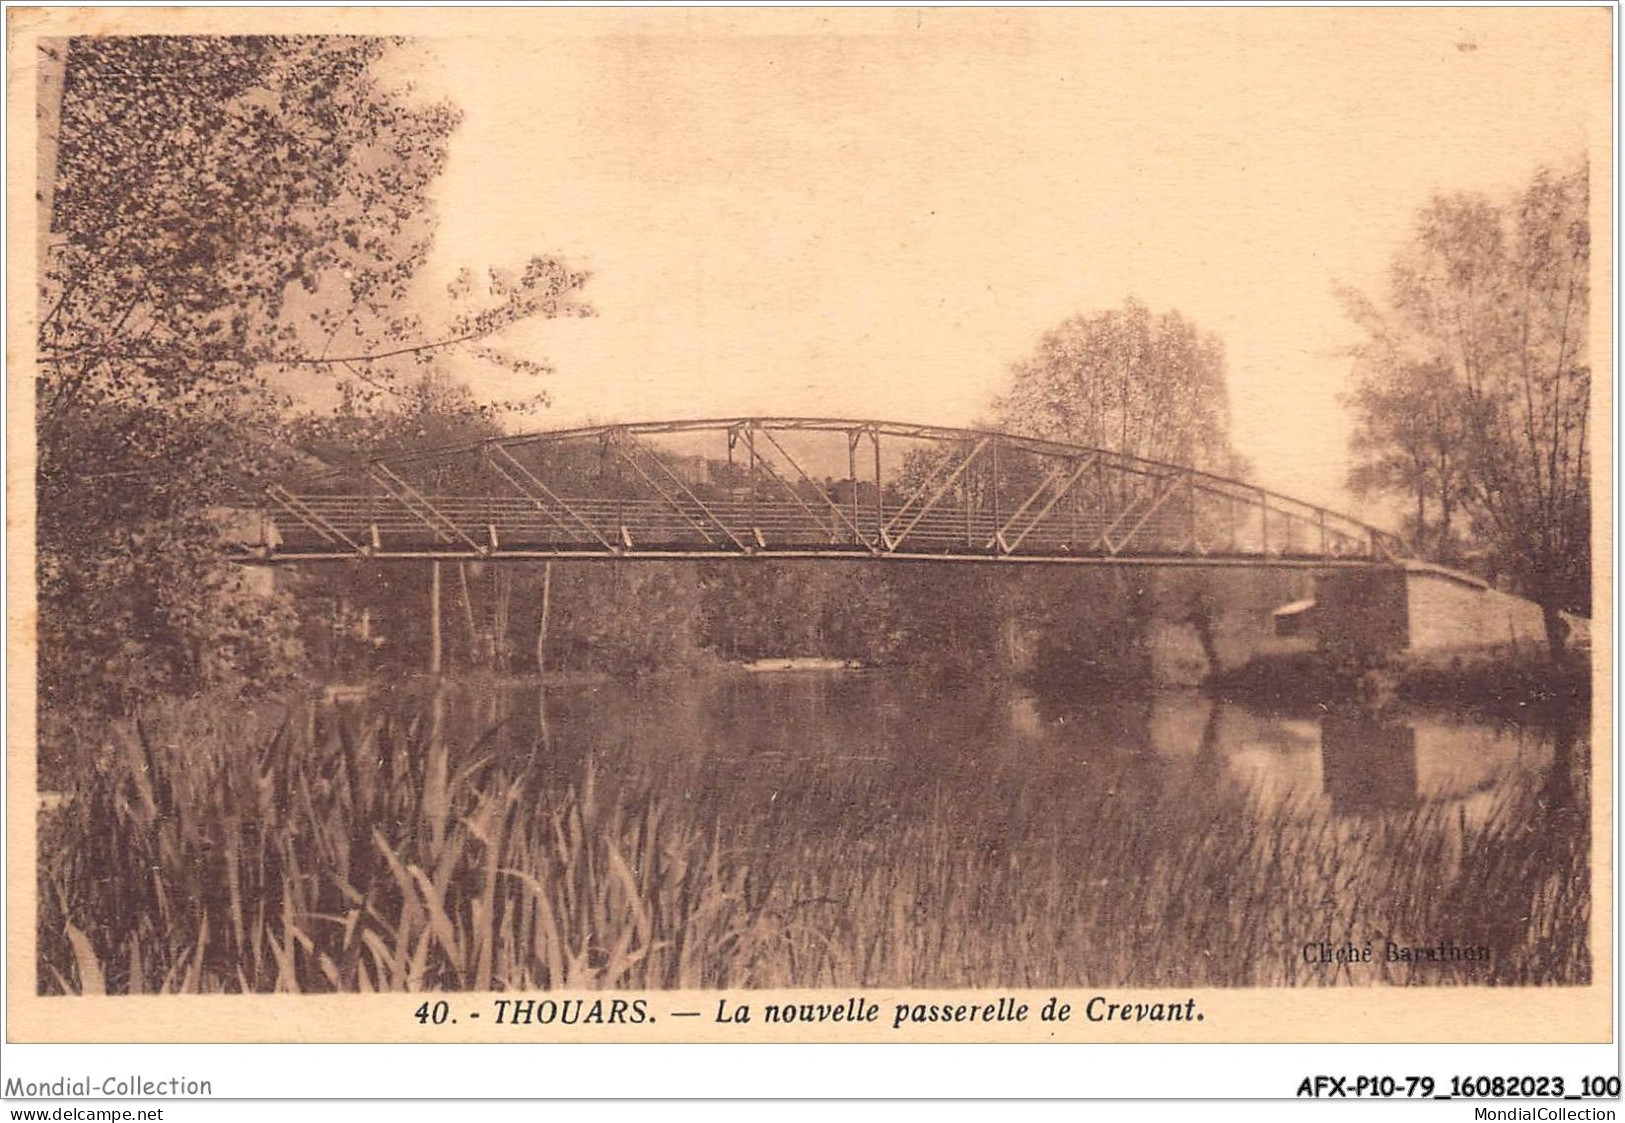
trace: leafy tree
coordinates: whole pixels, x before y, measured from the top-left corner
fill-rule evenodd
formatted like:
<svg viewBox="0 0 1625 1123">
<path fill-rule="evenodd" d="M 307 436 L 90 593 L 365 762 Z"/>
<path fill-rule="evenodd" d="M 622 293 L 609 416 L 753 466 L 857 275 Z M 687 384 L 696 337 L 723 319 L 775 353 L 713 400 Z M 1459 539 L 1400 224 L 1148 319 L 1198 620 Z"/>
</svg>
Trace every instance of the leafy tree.
<svg viewBox="0 0 1625 1123">
<path fill-rule="evenodd" d="M 298 459 L 285 425 L 292 402 L 324 388 L 360 414 L 412 393 L 424 370 L 455 347 L 526 372 L 543 368 L 496 350 L 493 337 L 517 319 L 575 313 L 585 275 L 544 257 L 514 272 L 493 271 L 481 287 L 463 277 L 434 324 L 412 306 L 412 286 L 433 242 L 428 190 L 444 164 L 457 112 L 386 80 L 384 63 L 407 44 L 374 38 L 322 37 L 83 37 L 44 45 L 41 89 L 61 89 L 42 162 L 41 201 L 48 211 L 42 261 L 37 383 L 40 641 L 43 700 L 121 704 L 128 695 L 262 675 L 286 645 L 286 604 L 246 596 L 241 581 L 219 558 L 220 511 Z M 241 622 L 242 645 L 220 643 L 231 619 Z M 249 656 L 255 635 L 266 639 L 261 655 Z"/>
<path fill-rule="evenodd" d="M 833 565 L 772 561 L 736 562 L 702 563 L 699 572 L 701 595 L 701 638 L 704 645 L 725 660 L 789 656 L 814 656 L 882 663 L 896 660 L 909 642 L 909 613 L 895 601 L 894 582 L 888 579 L 891 567 L 861 564 Z"/>
<path fill-rule="evenodd" d="M 1042 336 L 1036 352 L 1014 366 L 1012 388 L 996 405 L 1001 428 L 1241 478 L 1250 470 L 1232 446 L 1223 343 L 1176 310 L 1155 315 L 1146 304 L 1130 297 L 1121 308 L 1073 316 Z M 1154 613 L 1142 584 L 1118 575 L 1085 588 L 1076 578 L 1042 575 L 1010 591 L 1004 611 L 1035 639 L 1034 674 L 1059 682 L 1101 684 L 1133 677 L 1148 667 L 1148 639 Z M 1179 611 L 1205 638 L 1212 611 L 1203 594 Z M 1042 465 L 1011 457 L 1012 477 L 1031 487 L 1041 478 Z M 1121 494 L 1090 498 L 1121 504 L 1132 497 Z M 1102 629 L 1098 615 L 1103 609 L 1116 623 Z M 1133 487 L 1129 481 L 1110 480 L 1107 488 Z"/>
<path fill-rule="evenodd" d="M 996 404 L 999 423 L 1008 430 L 1234 475 L 1241 464 L 1230 447 L 1226 379 L 1222 343 L 1175 310 L 1155 316 L 1140 300 L 1128 299 L 1122 308 L 1069 318 L 1043 336 L 1035 353 L 1014 365 L 1011 390 Z"/>
<path fill-rule="evenodd" d="M 702 642 L 724 658 L 745 660 L 777 656 L 824 655 L 817 632 L 822 599 L 811 586 L 818 584 L 818 576 L 808 569 L 771 561 L 749 563 L 727 562 L 704 565 L 700 570 Z"/>
<path fill-rule="evenodd" d="M 1351 491 L 1363 498 L 1383 495 L 1396 496 L 1415 502 L 1409 534 L 1416 548 L 1443 562 L 1458 561 L 1454 517 L 1460 510 L 1466 486 L 1467 403 L 1449 369 L 1441 365 L 1409 363 L 1402 357 L 1361 349 L 1356 352 L 1358 385 L 1347 401 L 1355 413 L 1356 427 L 1350 442 L 1355 461 L 1347 480 Z M 1430 504 L 1437 513 L 1436 522 L 1429 524 Z"/>
<path fill-rule="evenodd" d="M 1405 395 L 1429 394 L 1427 381 L 1408 389 L 1403 373 L 1449 372 L 1437 395 L 1450 406 L 1427 413 L 1421 427 L 1446 430 L 1429 438 L 1437 445 L 1462 441 L 1459 493 L 1478 534 L 1516 588 L 1542 605 L 1550 648 L 1561 659 L 1566 631 L 1561 611 L 1590 611 L 1589 326 L 1589 191 L 1584 167 L 1565 171 L 1540 170 L 1523 190 L 1503 203 L 1470 192 L 1436 196 L 1419 214 L 1410 240 L 1392 262 L 1386 304 L 1360 301 L 1356 318 L 1367 334 L 1366 353 L 1381 356 L 1395 375 L 1374 401 L 1386 410 Z"/>
<path fill-rule="evenodd" d="M 559 566 L 554 572 L 553 621 L 547 640 L 550 649 L 549 666 L 607 672 L 622 677 L 633 677 L 666 668 L 692 664 L 700 658 L 696 641 L 700 633 L 701 597 L 696 567 L 686 562 Z"/>
<path fill-rule="evenodd" d="M 243 411 L 202 403 L 188 416 L 105 401 L 76 424 L 61 426 L 40 444 L 37 529 L 38 633 L 42 702 L 48 707 L 125 708 L 154 693 L 187 691 L 204 682 L 243 683 L 272 681 L 298 668 L 298 647 L 291 640 L 292 606 L 284 597 L 257 595 L 247 575 L 221 562 L 219 509 L 210 500 L 231 493 L 242 466 L 273 459 L 264 445 L 240 441 Z"/>
<path fill-rule="evenodd" d="M 1038 572 L 1021 587 L 1020 619 L 1034 642 L 1031 675 L 1061 695 L 1103 689 L 1126 691 L 1142 689 L 1153 680 L 1150 652 L 1151 631 L 1157 616 L 1154 576 L 1120 569 L 1105 571 L 1067 568 L 1057 572 Z"/>
</svg>

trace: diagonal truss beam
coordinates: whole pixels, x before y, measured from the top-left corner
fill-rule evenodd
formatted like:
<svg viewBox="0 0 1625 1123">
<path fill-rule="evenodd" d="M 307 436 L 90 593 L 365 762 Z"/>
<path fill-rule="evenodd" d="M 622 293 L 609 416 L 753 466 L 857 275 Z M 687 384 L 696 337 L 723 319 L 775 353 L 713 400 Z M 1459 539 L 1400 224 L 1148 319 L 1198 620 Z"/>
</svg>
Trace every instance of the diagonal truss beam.
<svg viewBox="0 0 1625 1123">
<path fill-rule="evenodd" d="M 937 482 L 939 476 L 954 463 L 955 454 L 952 450 L 942 456 L 925 476 L 904 498 L 903 502 L 891 519 L 881 526 L 879 533 L 883 543 L 888 544 L 890 531 L 904 518 L 908 515 L 914 503 L 927 493 Z M 877 453 L 876 483 L 877 489 L 881 487 L 878 456 L 878 435 L 874 435 Z"/>
<path fill-rule="evenodd" d="M 460 539 L 482 556 L 489 552 L 489 548 L 476 542 L 453 521 L 439 510 L 423 495 L 381 461 L 375 461 L 368 467 L 369 475 L 384 488 L 387 493 L 427 526 L 442 540 Z"/>
<path fill-rule="evenodd" d="M 855 523 L 821 486 L 816 483 L 772 434 L 771 430 L 757 429 L 798 475 L 803 483 L 814 490 L 840 522 L 850 530 L 856 542 L 867 541 Z M 757 453 L 752 444 L 749 450 L 769 472 L 783 483 L 800 502 L 800 496 L 779 474 L 772 465 Z"/>
<path fill-rule="evenodd" d="M 1104 543 L 1109 553 L 1115 556 L 1126 546 L 1173 494 L 1183 478 L 1183 474 L 1173 474 L 1167 481 L 1120 542 L 1112 542 L 1110 535 L 1134 509 L 1134 505 L 1130 503 L 1113 523 L 1096 541 L 1096 545 Z"/>
<path fill-rule="evenodd" d="M 325 541 L 344 544 L 358 553 L 366 552 L 362 545 L 311 508 L 308 504 L 279 485 L 271 484 L 266 490 L 267 494 L 284 509 L 318 533 Z"/>
<path fill-rule="evenodd" d="M 1057 467 L 1051 471 L 1039 485 L 1006 521 L 995 530 L 993 535 L 984 543 L 984 549 L 991 549 L 997 546 L 1008 553 L 1009 547 L 1005 545 L 1004 536 L 1040 498 L 1049 486 L 1063 474 L 1065 468 Z"/>
<path fill-rule="evenodd" d="M 747 449 L 753 465 L 760 465 L 768 475 L 811 520 L 822 528 L 825 524 L 823 517 L 818 514 L 783 476 L 778 472 L 774 466 L 757 451 L 753 442 L 748 442 Z M 752 529 L 759 537 L 761 532 L 754 524 Z M 829 536 L 834 540 L 833 531 Z"/>
<path fill-rule="evenodd" d="M 581 531 L 571 526 L 546 504 L 551 503 L 561 509 L 604 548 L 613 552 L 617 549 L 606 537 L 571 505 L 559 497 L 521 463 L 502 445 L 494 443 L 488 446 L 488 464 L 524 497 L 530 499 L 534 506 L 567 533 L 578 539 L 582 536 Z M 497 460 L 499 455 L 506 465 Z"/>
<path fill-rule="evenodd" d="M 1202 545 L 1199 535 L 1199 521 L 1200 513 L 1197 500 L 1197 491 L 1194 476 L 1187 476 L 1186 485 L 1188 509 L 1188 544 L 1191 551 L 1199 556 L 1205 556 L 1209 551 Z"/>
<path fill-rule="evenodd" d="M 1052 493 L 1039 511 L 1028 521 L 1026 526 L 1013 541 L 1007 541 L 1006 536 L 1026 511 L 1064 472 L 1064 468 L 1055 470 L 997 532 L 987 545 L 989 549 L 996 544 L 1007 554 L 1015 552 L 1022 542 L 1072 489 L 1085 472 L 1096 463 L 1098 457 L 1091 455 L 1078 462 L 1074 469 Z"/>
<path fill-rule="evenodd" d="M 880 529 L 881 540 L 888 550 L 894 550 L 935 506 L 959 478 L 992 442 L 993 438 L 989 436 L 982 438 L 960 462 L 950 475 L 940 483 L 925 501 L 902 532 L 893 538 L 890 532 L 904 516 L 915 500 L 923 493 L 924 489 L 953 458 L 947 458 L 907 500 L 890 522 Z"/>
<path fill-rule="evenodd" d="M 523 483 L 511 472 L 492 456 L 488 462 L 490 468 L 505 481 L 523 498 L 529 501 L 534 508 L 542 514 L 555 526 L 576 541 L 585 540 L 581 529 L 568 523 L 555 512 L 543 498 L 551 498 L 551 493 L 542 485 L 533 479 L 534 490 Z"/>
<path fill-rule="evenodd" d="M 680 493 L 699 509 L 712 524 L 742 552 L 749 553 L 751 549 L 658 457 L 628 433 L 622 432 L 611 437 L 610 444 L 617 455 L 632 467 L 666 503 L 700 533 L 709 542 L 715 541 L 702 523 L 697 520 L 630 455 L 627 448 L 642 452 L 659 471 L 667 477 Z"/>
</svg>

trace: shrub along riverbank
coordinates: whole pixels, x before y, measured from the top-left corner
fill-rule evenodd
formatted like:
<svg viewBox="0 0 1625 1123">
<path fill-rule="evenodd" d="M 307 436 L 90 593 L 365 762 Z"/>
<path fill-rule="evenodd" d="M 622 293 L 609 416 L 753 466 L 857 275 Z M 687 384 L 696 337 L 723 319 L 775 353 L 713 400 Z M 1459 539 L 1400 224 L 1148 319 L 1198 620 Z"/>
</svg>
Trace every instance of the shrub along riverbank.
<svg viewBox="0 0 1625 1123">
<path fill-rule="evenodd" d="M 443 653 L 448 670 L 488 669 L 507 674 L 567 670 L 635 677 L 666 669 L 769 658 L 822 658 L 876 665 L 906 665 L 951 673 L 1026 674 L 1049 682 L 1114 687 L 1153 681 L 1157 632 L 1181 631 L 1202 667 L 1223 650 L 1232 663 L 1274 608 L 1305 593 L 1304 577 L 1283 572 L 1227 573 L 1028 566 L 973 566 L 926 562 L 764 562 L 565 563 L 551 566 L 448 564 L 443 575 Z M 304 647 L 314 667 L 327 678 L 396 677 L 428 666 L 428 575 L 425 568 L 375 565 L 284 577 L 305 618 Z"/>
<path fill-rule="evenodd" d="M 1270 636 L 1270 611 L 1312 591 L 1310 577 L 1286 571 L 1107 570 L 1084 567 L 983 567 L 935 563 L 640 562 L 623 565 L 559 564 L 546 574 L 540 567 L 447 566 L 443 629 L 444 666 L 457 673 L 609 675 L 622 678 L 704 670 L 763 659 L 825 659 L 871 666 L 904 666 L 939 675 L 1017 676 L 1056 696 L 1203 684 L 1223 694 L 1269 702 L 1395 698 L 1419 703 L 1486 704 L 1524 710 L 1587 703 L 1586 651 L 1571 652 L 1569 669 L 1557 670 L 1536 651 L 1495 651 L 1431 658 L 1400 656 L 1376 666 L 1347 666 Z M 304 643 L 314 669 L 329 680 L 398 679 L 427 667 L 426 574 L 421 568 L 359 567 L 293 580 L 310 626 Z"/>
<path fill-rule="evenodd" d="M 1248 985 L 1347 983 L 1583 983 L 1589 980 L 1589 824 L 1573 797 L 1586 766 L 1564 747 L 1547 778 L 1513 781 L 1471 818 L 1447 804 L 1352 818 L 1288 804 L 1264 811 L 1243 792 L 1191 774 L 1188 794 L 1161 791 L 1154 806 L 1105 784 L 1064 798 L 1044 783 L 988 788 L 973 807 L 939 796 L 903 812 L 831 815 L 813 794 L 826 774 L 789 777 L 780 800 L 740 805 L 730 788 L 689 800 L 674 792 L 601 785 L 590 763 L 566 780 L 528 758 L 500 758 L 489 736 L 453 744 L 430 702 L 408 719 L 374 708 L 322 721 L 198 702 L 166 708 L 114 733 L 100 756 L 76 771 L 60 808 L 41 817 L 38 984 L 44 992 L 338 991 L 584 987 Z M 1305 962 L 1303 945 L 1390 938 L 1420 945 L 1446 940 L 1492 949 L 1488 959 L 1384 963 L 1354 970 Z M 848 808 L 892 808 L 892 794 L 851 777 Z"/>
<path fill-rule="evenodd" d="M 1540 652 L 1488 648 L 1478 651 L 1448 654 L 1400 654 L 1366 666 L 1348 665 L 1315 651 L 1260 657 L 1210 676 L 1204 687 L 1218 696 L 1280 706 L 1298 706 L 1355 700 L 1380 708 L 1397 702 L 1423 706 L 1444 706 L 1556 723 L 1586 720 L 1591 702 L 1591 669 L 1588 650 L 1572 651 L 1560 667 Z"/>
</svg>

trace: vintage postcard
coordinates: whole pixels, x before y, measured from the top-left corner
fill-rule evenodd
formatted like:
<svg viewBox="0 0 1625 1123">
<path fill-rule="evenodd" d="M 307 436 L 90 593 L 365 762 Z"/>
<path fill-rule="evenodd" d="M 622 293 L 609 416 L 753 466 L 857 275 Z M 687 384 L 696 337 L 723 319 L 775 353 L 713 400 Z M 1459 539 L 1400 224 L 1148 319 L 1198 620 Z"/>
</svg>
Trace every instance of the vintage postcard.
<svg viewBox="0 0 1625 1123">
<path fill-rule="evenodd" d="M 10 9 L 7 1040 L 15 1042 L 1608 1042 L 1614 1030 L 1612 623 L 1612 9 L 1319 7 L 1119 9 Z"/>
</svg>

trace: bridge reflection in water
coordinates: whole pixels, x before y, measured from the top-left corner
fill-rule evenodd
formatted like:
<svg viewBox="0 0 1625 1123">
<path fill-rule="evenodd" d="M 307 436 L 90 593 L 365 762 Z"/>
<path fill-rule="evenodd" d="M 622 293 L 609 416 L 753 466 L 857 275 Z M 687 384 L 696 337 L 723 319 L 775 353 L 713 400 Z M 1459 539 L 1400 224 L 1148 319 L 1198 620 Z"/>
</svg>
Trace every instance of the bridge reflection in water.
<svg viewBox="0 0 1625 1123">
<path fill-rule="evenodd" d="M 1497 721 L 1454 712 L 1379 713 L 1358 705 L 1333 706 L 1317 718 L 1293 718 L 1220 702 L 1214 712 L 1220 729 L 1215 738 L 1229 770 L 1270 803 L 1297 801 L 1322 803 L 1340 815 L 1401 811 L 1432 803 L 1458 804 L 1470 820 L 1489 814 L 1497 792 L 1515 777 L 1569 775 L 1577 733 L 1573 728 Z"/>
<path fill-rule="evenodd" d="M 367 459 L 276 483 L 266 491 L 258 535 L 239 542 L 239 561 L 266 564 L 343 559 L 863 557 L 1087 563 L 1343 566 L 1386 564 L 1404 555 L 1396 537 L 1346 516 L 1236 479 L 1105 450 L 1006 433 L 891 422 L 817 418 L 740 418 L 610 425 L 500 437 Z"/>
</svg>

